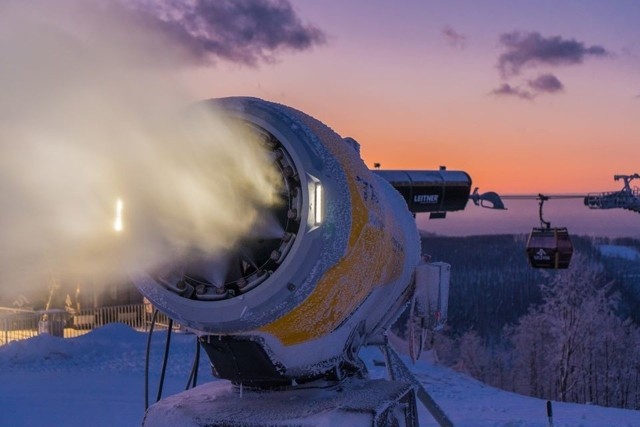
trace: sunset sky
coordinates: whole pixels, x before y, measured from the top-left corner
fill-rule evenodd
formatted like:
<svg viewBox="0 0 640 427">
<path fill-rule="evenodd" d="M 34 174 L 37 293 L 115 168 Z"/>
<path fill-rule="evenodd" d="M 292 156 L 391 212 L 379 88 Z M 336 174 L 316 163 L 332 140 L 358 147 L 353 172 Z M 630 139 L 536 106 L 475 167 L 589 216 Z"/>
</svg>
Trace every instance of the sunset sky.
<svg viewBox="0 0 640 427">
<path fill-rule="evenodd" d="M 379 161 L 383 168 L 436 168 L 440 165 L 469 172 L 480 189 L 514 193 L 549 192 L 584 192 L 618 189 L 612 174 L 640 172 L 640 2 L 633 0 L 611 2 L 595 1 L 388 1 L 292 0 L 292 20 L 308 37 L 303 44 L 282 44 L 262 56 L 237 57 L 212 54 L 208 65 L 187 68 L 183 76 L 195 98 L 249 95 L 291 105 L 320 119 L 342 135 L 355 137 L 361 144 L 363 157 L 369 166 Z"/>
<path fill-rule="evenodd" d="M 32 0 L 28 1 L 0 0 L 0 108 L 1 194 L 12 203 L 13 214 L 4 213 L 3 221 L 21 220 L 28 231 L 41 213 L 51 211 L 51 194 L 64 195 L 70 200 L 56 199 L 61 224 L 75 225 L 82 221 L 70 220 L 68 212 L 93 219 L 87 199 L 103 207 L 98 210 L 111 221 L 112 205 L 123 191 L 117 177 L 131 188 L 147 190 L 154 186 L 131 184 L 141 177 L 139 170 L 165 171 L 175 163 L 173 155 L 161 157 L 169 163 L 160 165 L 144 150 L 163 148 L 159 140 L 168 132 L 154 128 L 198 100 L 231 96 L 254 96 L 292 106 L 318 118 L 343 136 L 356 138 L 368 167 L 380 162 L 383 169 L 436 169 L 440 166 L 468 172 L 480 190 L 511 194 L 585 193 L 621 189 L 612 175 L 640 173 L 640 0 L 507 1 L 269 0 Z M 640 235 L 639 215 L 620 210 L 616 213 L 590 212 L 578 199 L 569 204 L 549 203 L 549 215 L 554 225 L 577 224 L 577 216 L 593 218 L 581 229 L 587 233 L 604 226 L 603 233 Z M 515 224 L 518 210 L 523 224 L 536 223 L 536 202 L 511 209 L 509 215 L 469 208 L 459 220 L 468 222 L 468 233 L 496 230 L 505 223 Z M 452 215 L 444 223 L 458 234 L 465 226 Z M 124 151 L 133 165 L 128 176 L 121 170 Z M 418 216 L 418 225 L 434 231 L 443 226 L 425 225 L 426 219 Z M 7 225 L 21 242 L 26 239 L 16 226 Z M 25 214 L 24 206 L 35 206 L 33 216 Z M 77 170 L 84 171 L 84 181 L 74 177 Z M 166 186 L 156 185 L 160 198 Z M 257 183 L 255 168 L 249 180 Z M 220 182 L 195 179 L 199 183 Z"/>
</svg>

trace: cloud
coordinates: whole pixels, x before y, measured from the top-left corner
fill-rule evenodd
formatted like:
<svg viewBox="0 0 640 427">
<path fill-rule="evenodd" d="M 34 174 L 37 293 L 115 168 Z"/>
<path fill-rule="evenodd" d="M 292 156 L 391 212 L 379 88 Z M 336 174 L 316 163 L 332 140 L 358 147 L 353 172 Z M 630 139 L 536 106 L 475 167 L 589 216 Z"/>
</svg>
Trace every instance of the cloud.
<svg viewBox="0 0 640 427">
<path fill-rule="evenodd" d="M 466 47 L 467 40 L 467 36 L 464 35 L 458 32 L 448 25 L 441 30 L 442 34 L 447 42 L 451 47 L 458 48 L 462 49 Z"/>
<path fill-rule="evenodd" d="M 528 81 L 529 87 L 538 93 L 555 93 L 563 90 L 564 86 L 558 78 L 552 74 L 542 74 L 536 78 Z"/>
<path fill-rule="evenodd" d="M 539 95 L 545 93 L 556 93 L 563 90 L 564 86 L 558 78 L 552 74 L 541 74 L 536 78 L 528 81 L 527 84 L 530 90 L 523 89 L 518 86 L 514 86 L 508 83 L 504 83 L 500 86 L 491 92 L 493 95 L 502 96 L 511 96 L 526 100 L 534 100 Z"/>
<path fill-rule="evenodd" d="M 326 42 L 326 37 L 323 31 L 312 25 L 303 23 L 292 7 L 288 0 L 194 0 L 160 1 L 142 0 L 128 1 L 122 0 L 121 5 L 134 13 L 134 17 L 140 24 L 161 32 L 169 42 L 183 50 L 192 62 L 209 64 L 221 59 L 246 65 L 254 66 L 261 62 L 272 62 L 281 51 L 302 51 Z"/>
<path fill-rule="evenodd" d="M 607 56 L 611 54 L 604 47 L 597 45 L 587 46 L 582 42 L 571 39 L 564 39 L 560 36 L 546 37 L 537 32 L 525 32 L 516 31 L 500 35 L 500 42 L 507 50 L 499 56 L 498 67 L 503 77 L 518 75 L 524 67 L 539 65 L 550 65 L 554 66 L 561 65 L 581 64 L 587 56 L 600 57 Z"/>
<path fill-rule="evenodd" d="M 491 94 L 498 96 L 512 96 L 517 97 L 521 99 L 532 100 L 535 98 L 535 95 L 528 91 L 518 88 L 520 87 L 515 87 L 507 83 L 503 83 L 501 86 L 493 90 Z"/>
</svg>

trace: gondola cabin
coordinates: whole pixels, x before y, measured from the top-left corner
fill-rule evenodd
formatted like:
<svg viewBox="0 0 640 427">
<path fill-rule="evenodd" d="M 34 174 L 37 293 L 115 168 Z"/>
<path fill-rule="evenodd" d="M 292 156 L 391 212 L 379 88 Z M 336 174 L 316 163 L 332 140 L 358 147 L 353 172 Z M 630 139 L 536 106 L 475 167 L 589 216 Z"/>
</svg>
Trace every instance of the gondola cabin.
<svg viewBox="0 0 640 427">
<path fill-rule="evenodd" d="M 555 228 L 547 227 L 545 228 L 534 228 L 529 236 L 526 249 L 530 265 L 535 268 L 560 269 L 565 269 L 569 266 L 573 252 L 573 246 L 567 228 Z"/>
</svg>

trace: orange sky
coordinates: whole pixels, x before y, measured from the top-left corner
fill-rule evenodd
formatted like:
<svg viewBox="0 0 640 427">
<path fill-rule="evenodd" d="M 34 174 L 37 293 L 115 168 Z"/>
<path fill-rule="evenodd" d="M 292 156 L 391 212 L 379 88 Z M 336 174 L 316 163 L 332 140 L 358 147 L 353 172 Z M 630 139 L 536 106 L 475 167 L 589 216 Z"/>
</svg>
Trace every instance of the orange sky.
<svg viewBox="0 0 640 427">
<path fill-rule="evenodd" d="M 480 7 L 474 2 L 453 2 L 448 4 L 403 3 L 402 8 L 390 2 L 315 2 L 304 0 L 293 4 L 301 18 L 326 32 L 328 43 L 306 51 L 279 55 L 277 62 L 253 68 L 221 62 L 214 67 L 188 71 L 183 74 L 194 98 L 249 95 L 287 104 L 313 115 L 344 136 L 352 136 L 361 143 L 364 161 L 370 166 L 379 161 L 383 168 L 432 169 L 441 165 L 469 172 L 478 187 L 509 193 L 554 192 L 583 192 L 616 189 L 612 174 L 640 172 L 640 51 L 638 47 L 640 8 L 634 1 L 609 6 L 595 2 L 566 2 L 559 8 L 555 2 L 519 2 L 517 8 L 495 0 Z M 500 35 L 511 31 L 536 32 L 547 38 L 555 36 L 606 49 L 607 57 L 588 58 L 574 64 L 533 64 L 513 79 L 503 79 L 496 67 L 499 55 L 506 49 L 498 43 Z M 562 81 L 563 89 L 556 93 L 543 93 L 530 100 L 490 93 L 504 82 L 521 87 L 541 73 L 552 73 Z M 464 38 L 460 46 L 452 46 L 444 35 L 443 28 L 451 28 Z"/>
</svg>

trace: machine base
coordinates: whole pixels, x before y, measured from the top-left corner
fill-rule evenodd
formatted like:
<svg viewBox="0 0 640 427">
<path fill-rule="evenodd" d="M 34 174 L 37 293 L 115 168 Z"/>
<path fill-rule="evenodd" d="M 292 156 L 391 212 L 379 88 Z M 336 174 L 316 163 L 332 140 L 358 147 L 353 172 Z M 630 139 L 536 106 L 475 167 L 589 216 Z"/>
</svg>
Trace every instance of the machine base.
<svg viewBox="0 0 640 427">
<path fill-rule="evenodd" d="M 280 427 L 305 426 L 360 426 L 375 427 L 405 425 L 418 426 L 415 394 L 412 384 L 395 381 L 348 379 L 341 383 L 325 388 L 306 385 L 285 390 L 267 391 L 244 390 L 226 381 L 215 381 L 164 399 L 149 408 L 142 424 L 146 427 L 182 426 L 189 427 L 201 427 L 228 426 L 241 427 L 276 426 Z"/>
</svg>

